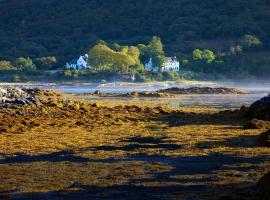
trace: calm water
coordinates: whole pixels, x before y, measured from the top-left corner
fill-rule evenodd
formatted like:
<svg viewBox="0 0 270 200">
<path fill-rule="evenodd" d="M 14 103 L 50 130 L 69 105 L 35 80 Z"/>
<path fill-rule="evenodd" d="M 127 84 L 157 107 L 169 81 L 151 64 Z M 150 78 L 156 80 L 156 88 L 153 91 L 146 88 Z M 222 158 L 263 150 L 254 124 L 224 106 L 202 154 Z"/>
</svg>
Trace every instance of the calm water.
<svg viewBox="0 0 270 200">
<path fill-rule="evenodd" d="M 85 85 L 68 85 L 45 87 L 45 89 L 51 89 L 62 92 L 67 93 L 79 94 L 86 93 L 94 93 L 97 89 L 104 93 L 128 93 L 134 91 L 140 92 L 145 91 L 154 91 L 171 87 L 180 87 L 184 88 L 193 87 L 202 87 L 206 86 L 211 87 L 233 87 L 237 86 L 238 88 L 245 89 L 251 92 L 251 94 L 231 95 L 180 95 L 176 97 L 172 98 L 159 98 L 160 103 L 158 103 L 157 99 L 146 98 L 142 99 L 145 103 L 150 105 L 153 103 L 154 106 L 160 106 L 173 108 L 190 107 L 201 107 L 224 108 L 240 108 L 243 104 L 247 106 L 267 95 L 270 90 L 270 84 L 256 84 L 255 86 L 250 84 L 244 84 L 238 85 L 231 83 L 222 84 L 218 83 L 208 82 L 195 82 L 174 83 L 167 82 L 163 83 L 137 84 L 118 83 L 114 83 Z M 98 101 L 100 100 L 121 101 L 125 101 L 128 103 L 135 100 L 128 98 L 109 98 L 111 99 L 106 98 L 98 99 L 86 97 L 85 99 Z"/>
</svg>

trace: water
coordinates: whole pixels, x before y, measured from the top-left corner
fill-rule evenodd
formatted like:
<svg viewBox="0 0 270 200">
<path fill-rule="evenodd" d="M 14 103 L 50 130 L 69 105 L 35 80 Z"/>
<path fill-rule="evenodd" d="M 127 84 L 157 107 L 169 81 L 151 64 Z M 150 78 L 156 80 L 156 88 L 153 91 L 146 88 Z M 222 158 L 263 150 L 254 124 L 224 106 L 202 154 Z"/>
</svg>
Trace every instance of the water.
<svg viewBox="0 0 270 200">
<path fill-rule="evenodd" d="M 171 108 L 192 107 L 201 107 L 208 108 L 206 107 L 217 108 L 238 108 L 243 105 L 247 106 L 267 95 L 270 90 L 270 84 L 249 84 L 243 83 L 239 84 L 230 82 L 223 83 L 209 82 L 184 81 L 182 82 L 168 82 L 146 83 L 117 83 L 95 84 L 84 85 L 80 84 L 78 85 L 74 84 L 70 85 L 59 85 L 47 87 L 47 86 L 42 88 L 47 89 L 52 89 L 60 92 L 76 94 L 89 93 L 94 93 L 97 89 L 103 93 L 115 93 L 119 94 L 133 92 L 154 91 L 167 88 L 174 87 L 188 88 L 189 87 L 235 87 L 246 90 L 250 92 L 250 94 L 244 94 L 208 95 L 179 95 L 175 97 L 169 98 L 139 98 L 146 105 L 167 107 Z M 128 105 L 134 103 L 134 98 L 98 98 L 88 97 L 86 95 L 84 99 L 95 101 L 108 101 L 116 103 L 118 102 L 125 103 Z"/>
</svg>

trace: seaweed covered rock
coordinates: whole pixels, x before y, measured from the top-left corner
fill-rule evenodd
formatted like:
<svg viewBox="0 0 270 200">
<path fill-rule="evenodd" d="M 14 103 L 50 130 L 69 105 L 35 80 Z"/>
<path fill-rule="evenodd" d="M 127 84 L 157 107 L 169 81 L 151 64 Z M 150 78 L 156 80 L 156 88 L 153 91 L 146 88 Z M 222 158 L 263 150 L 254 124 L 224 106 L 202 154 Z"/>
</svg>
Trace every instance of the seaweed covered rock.
<svg viewBox="0 0 270 200">
<path fill-rule="evenodd" d="M 252 119 L 251 121 L 247 122 L 244 126 L 245 129 L 270 129 L 270 121 L 259 120 L 257 119 Z"/>
<path fill-rule="evenodd" d="M 270 200 L 270 172 L 266 174 L 259 182 L 257 188 L 257 195 L 258 199 L 263 200 Z"/>
<path fill-rule="evenodd" d="M 249 109 L 248 109 L 246 113 L 246 117 L 251 118 L 255 118 L 261 120 L 265 120 L 270 121 L 270 95 L 269 95 L 257 101 L 251 105 Z"/>
<path fill-rule="evenodd" d="M 7 108 L 16 107 L 22 105 L 29 105 L 38 104 L 39 102 L 39 101 L 35 96 L 35 94 L 40 90 L 36 89 L 31 89 L 12 87 L 0 87 L 0 107 L 3 108 Z"/>
<path fill-rule="evenodd" d="M 244 94 L 248 92 L 246 91 L 234 88 L 225 88 L 219 87 L 221 88 L 207 87 L 199 87 L 183 88 L 174 87 L 170 88 L 157 91 L 161 93 L 178 94 Z"/>
</svg>

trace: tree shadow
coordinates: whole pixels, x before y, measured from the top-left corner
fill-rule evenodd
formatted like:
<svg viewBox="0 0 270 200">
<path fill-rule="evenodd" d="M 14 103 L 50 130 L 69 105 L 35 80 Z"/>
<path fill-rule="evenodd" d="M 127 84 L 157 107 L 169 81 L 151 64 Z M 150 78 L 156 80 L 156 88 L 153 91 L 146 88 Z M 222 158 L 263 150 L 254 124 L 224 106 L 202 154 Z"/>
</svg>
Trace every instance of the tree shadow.
<svg viewBox="0 0 270 200">
<path fill-rule="evenodd" d="M 196 144 L 196 147 L 202 149 L 216 147 L 235 147 L 242 148 L 263 147 L 263 143 L 260 139 L 260 136 L 252 135 L 240 135 L 242 136 L 233 137 L 225 139 L 224 139 L 221 141 L 206 141 L 200 142 Z"/>
<path fill-rule="evenodd" d="M 128 143 L 128 145 L 120 146 L 102 146 L 91 148 L 96 151 L 102 150 L 105 151 L 113 151 L 117 150 L 126 151 L 133 151 L 137 149 L 144 149 L 157 148 L 167 150 L 175 150 L 183 147 L 181 146 L 183 145 L 174 144 L 170 141 L 165 137 L 150 137 L 152 136 L 146 137 L 142 137 L 136 136 L 138 137 L 132 137 L 121 141 L 121 142 Z"/>
<path fill-rule="evenodd" d="M 120 161 L 124 162 L 141 161 L 141 166 L 145 163 L 159 163 L 164 165 L 171 166 L 171 170 L 160 173 L 157 166 L 157 171 L 152 172 L 150 177 L 141 178 L 137 177 L 130 178 L 128 182 L 120 184 L 116 183 L 110 186 L 84 185 L 82 181 L 73 183 L 69 186 L 58 191 L 54 191 L 46 193 L 35 193 L 23 194 L 16 191 L 0 191 L 0 198 L 11 199 L 22 199 L 27 200 L 33 199 L 42 200 L 48 199 L 52 200 L 73 199 L 110 199 L 120 200 L 129 199 L 133 200 L 146 199 L 153 200 L 160 199 L 164 200 L 171 199 L 181 199 L 182 195 L 191 197 L 183 199 L 210 199 L 212 193 L 217 193 L 217 190 L 223 191 L 226 187 L 237 190 L 238 188 L 243 195 L 243 188 L 248 186 L 248 192 L 255 193 L 255 184 L 248 184 L 245 182 L 237 188 L 234 184 L 223 185 L 216 187 L 214 184 L 217 180 L 214 175 L 217 171 L 221 171 L 230 169 L 235 170 L 233 167 L 234 164 L 249 163 L 254 165 L 250 168 L 241 168 L 240 171 L 251 170 L 256 170 L 257 164 L 269 161 L 269 158 L 264 156 L 249 158 L 220 154 L 211 154 L 204 156 L 198 156 L 176 157 L 148 155 L 142 155 L 130 156 Z M 61 162 L 64 160 L 59 156 L 56 161 L 55 154 L 50 154 L 37 159 L 37 156 L 22 157 L 18 163 L 23 162 L 23 157 L 25 162 L 33 162 L 46 161 Z M 231 195 L 231 199 L 238 199 L 230 192 L 226 195 Z M 114 164 L 119 162 L 119 160 L 111 160 L 110 164 Z M 118 173 L 121 177 L 123 168 L 120 167 Z M 17 164 L 14 159 L 12 163 L 8 159 L 7 163 Z M 83 159 L 79 162 L 93 162 L 93 160 L 86 161 Z M 153 140 L 148 138 L 142 142 L 148 142 Z M 70 159 L 64 159 L 70 163 L 75 160 Z M 106 177 L 101 177 L 105 183 L 107 181 Z M 55 182 L 59 181 L 56 174 Z M 97 160 L 98 164 L 104 160 Z M 199 176 L 204 173 L 207 176 Z M 222 199 L 220 196 L 215 199 Z M 122 176 L 126 176 L 126 171 Z M 75 177 L 70 177 L 71 181 Z M 68 155 L 73 159 L 72 155 Z M 85 179 L 89 178 L 85 175 Z M 50 182 L 46 184 L 54 184 Z M 60 152 L 57 155 L 64 153 Z"/>
<path fill-rule="evenodd" d="M 243 115 L 240 111 L 236 110 L 237 111 L 224 111 L 217 113 L 192 113 L 194 112 L 187 113 L 189 112 L 172 113 L 160 115 L 155 118 L 156 121 L 160 121 L 167 124 L 172 127 L 175 127 L 189 125 L 228 125 L 239 126 L 243 126 L 247 120 L 243 117 Z"/>
</svg>

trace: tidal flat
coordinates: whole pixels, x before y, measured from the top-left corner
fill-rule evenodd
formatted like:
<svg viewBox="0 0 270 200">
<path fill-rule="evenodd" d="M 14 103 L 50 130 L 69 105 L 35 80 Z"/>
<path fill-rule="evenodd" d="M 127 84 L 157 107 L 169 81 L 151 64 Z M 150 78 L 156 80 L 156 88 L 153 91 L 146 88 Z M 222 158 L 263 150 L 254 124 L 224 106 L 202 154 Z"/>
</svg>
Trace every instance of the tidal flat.
<svg viewBox="0 0 270 200">
<path fill-rule="evenodd" d="M 40 100 L 41 104 L 9 108 L 0 110 L 0 198 L 7 199 L 126 199 L 244 199 L 257 199 L 256 187 L 260 178 L 270 170 L 270 148 L 259 143 L 259 136 L 266 130 L 254 129 L 243 129 L 247 119 L 242 116 L 246 108 L 238 109 L 233 108 L 227 109 L 208 106 L 191 106 L 184 108 L 173 108 L 157 106 L 160 102 L 160 98 L 151 98 L 151 102 L 145 103 L 145 99 L 136 98 L 126 105 L 122 102 L 99 99 L 98 101 L 81 98 L 77 95 L 40 91 L 37 95 Z"/>
</svg>

